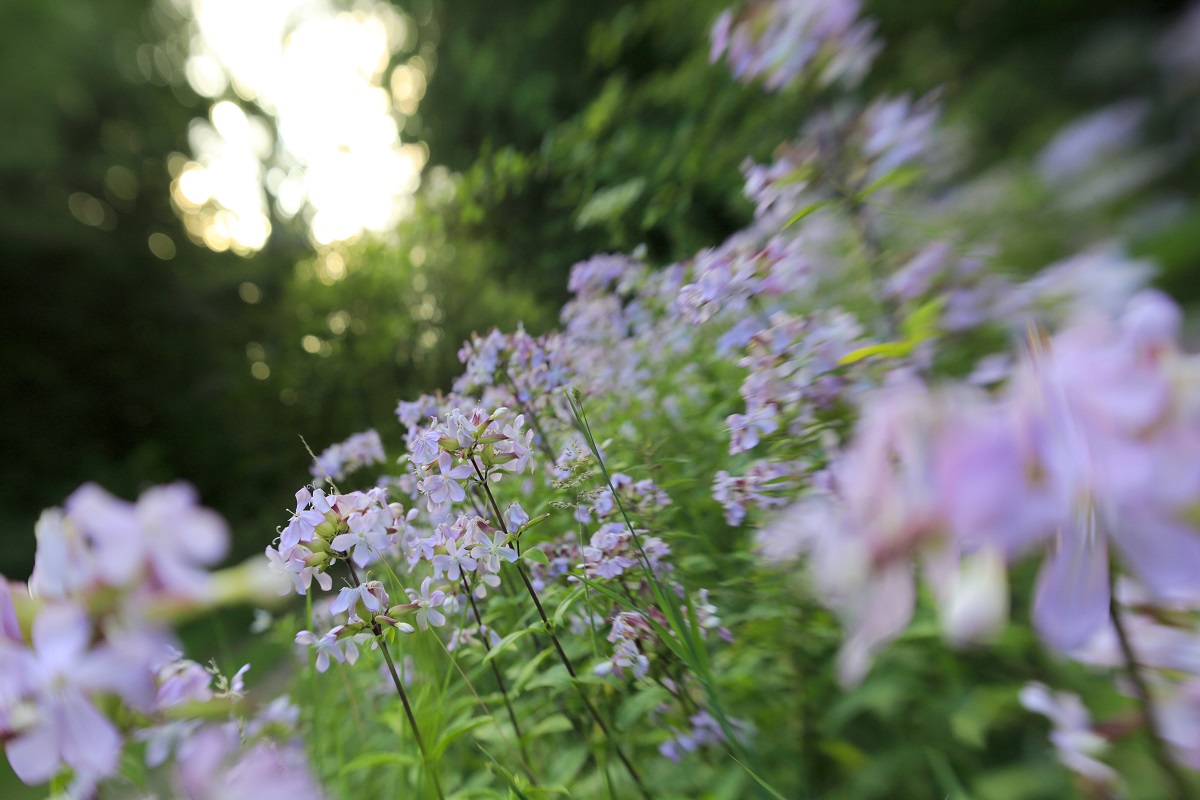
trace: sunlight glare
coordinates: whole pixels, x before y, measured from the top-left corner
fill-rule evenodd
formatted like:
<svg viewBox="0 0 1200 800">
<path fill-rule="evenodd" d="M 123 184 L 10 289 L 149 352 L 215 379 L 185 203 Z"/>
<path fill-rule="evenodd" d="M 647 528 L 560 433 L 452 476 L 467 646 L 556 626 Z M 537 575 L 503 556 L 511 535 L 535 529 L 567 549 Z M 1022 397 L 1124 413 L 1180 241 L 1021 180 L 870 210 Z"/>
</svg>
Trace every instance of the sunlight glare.
<svg viewBox="0 0 1200 800">
<path fill-rule="evenodd" d="M 270 232 L 268 201 L 279 216 L 290 219 L 302 213 L 314 245 L 322 246 L 355 238 L 365 231 L 382 232 L 393 227 L 412 204 L 427 150 L 414 144 L 401 144 L 398 111 L 411 116 L 425 89 L 424 61 L 418 56 L 388 72 L 396 54 L 412 42 L 411 20 L 386 3 L 358 0 L 350 11 L 336 9 L 332 0 L 279 0 L 265 4 L 240 0 L 190 0 L 193 31 L 184 73 L 195 92 L 214 101 L 207 121 L 194 120 L 188 135 L 192 156 L 173 184 L 173 197 L 192 239 L 214 248 L 246 255 L 264 247 Z"/>
</svg>

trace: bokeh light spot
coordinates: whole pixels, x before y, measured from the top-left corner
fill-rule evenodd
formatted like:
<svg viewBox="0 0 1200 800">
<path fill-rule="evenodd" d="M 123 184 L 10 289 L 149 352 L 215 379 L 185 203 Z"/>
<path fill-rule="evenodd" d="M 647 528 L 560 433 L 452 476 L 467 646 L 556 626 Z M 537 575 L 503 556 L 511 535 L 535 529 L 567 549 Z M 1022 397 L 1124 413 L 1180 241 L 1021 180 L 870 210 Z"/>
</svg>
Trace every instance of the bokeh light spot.
<svg viewBox="0 0 1200 800">
<path fill-rule="evenodd" d="M 172 238 L 168 235 L 160 232 L 150 234 L 148 238 L 147 243 L 149 249 L 153 255 L 162 260 L 170 260 L 174 258 L 176 254 L 176 246 Z"/>
<path fill-rule="evenodd" d="M 262 293 L 259 287 L 253 283 L 248 281 L 240 284 L 238 290 L 240 298 L 248 304 L 256 304 L 260 302 L 262 298 Z"/>
</svg>

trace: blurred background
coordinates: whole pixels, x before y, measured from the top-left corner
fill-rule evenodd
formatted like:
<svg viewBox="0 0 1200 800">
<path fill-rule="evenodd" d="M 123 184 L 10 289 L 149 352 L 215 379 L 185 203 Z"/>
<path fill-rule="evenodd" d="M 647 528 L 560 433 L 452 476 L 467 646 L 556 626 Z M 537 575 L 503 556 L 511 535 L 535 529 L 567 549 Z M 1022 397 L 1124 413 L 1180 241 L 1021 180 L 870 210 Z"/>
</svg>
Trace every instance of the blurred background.
<svg viewBox="0 0 1200 800">
<path fill-rule="evenodd" d="M 371 426 L 397 451 L 396 401 L 447 386 L 458 370 L 457 348 L 471 332 L 523 324 L 534 333 L 554 326 L 571 264 L 597 252 L 642 248 L 653 265 L 685 259 L 744 225 L 753 211 L 741 194 L 743 161 L 763 161 L 799 128 L 807 113 L 802 96 L 740 85 L 709 59 L 708 31 L 726 0 L 555 1 L 498 5 L 477 0 L 105 0 L 0 0 L 0 386 L 0 445 L 7 502 L 0 506 L 0 572 L 21 579 L 32 566 L 34 520 L 89 479 L 129 499 L 150 484 L 185 478 L 232 523 L 239 557 L 262 550 L 308 475 L 303 437 L 316 451 Z M 963 146 L 955 162 L 973 172 L 1040 155 L 1066 124 L 1135 96 L 1148 138 L 1193 145 L 1168 171 L 1141 165 L 1133 185 L 1118 183 L 1090 219 L 1130 238 L 1137 253 L 1160 263 L 1159 283 L 1186 303 L 1195 300 L 1200 251 L 1198 123 L 1174 97 L 1197 87 L 1162 77 L 1196 48 L 1174 26 L 1186 4 L 1161 0 L 933 0 L 911 3 L 868 2 L 887 47 L 864 91 L 939 95 Z M 1003 255 L 1019 267 L 1033 269 L 1069 252 L 1055 216 L 1031 201 L 1021 244 Z M 1138 202 L 1157 213 L 1131 227 L 1124 212 Z"/>
</svg>

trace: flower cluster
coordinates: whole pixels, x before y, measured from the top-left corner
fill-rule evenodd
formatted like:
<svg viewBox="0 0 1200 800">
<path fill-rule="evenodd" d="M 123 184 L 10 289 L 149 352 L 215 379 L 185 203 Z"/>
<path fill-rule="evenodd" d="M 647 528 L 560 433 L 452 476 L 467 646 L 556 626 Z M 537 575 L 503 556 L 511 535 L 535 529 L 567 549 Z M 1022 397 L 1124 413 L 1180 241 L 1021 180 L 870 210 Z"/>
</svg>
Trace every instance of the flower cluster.
<svg viewBox="0 0 1200 800">
<path fill-rule="evenodd" d="M 64 508 L 45 510 L 38 523 L 36 565 L 27 587 L 0 579 L 0 735 L 14 773 L 29 785 L 60 779 L 70 798 L 93 798 L 102 781 L 117 774 L 126 741 L 145 741 L 147 767 L 158 767 L 174 754 L 177 765 L 171 779 L 179 796 L 190 798 L 271 796 L 284 768 L 280 753 L 287 752 L 288 797 L 317 799 L 323 795 L 298 757 L 299 746 L 278 704 L 248 723 L 231 719 L 221 755 L 195 771 L 213 726 L 201 721 L 216 714 L 231 718 L 245 692 L 245 665 L 231 680 L 181 657 L 167 623 L 174 614 L 259 596 L 255 587 L 244 587 L 227 597 L 231 581 L 206 569 L 224 555 L 229 540 L 225 522 L 213 512 L 197 505 L 194 491 L 182 483 L 148 489 L 135 504 L 121 500 L 90 483 L 68 497 Z M 262 581 L 263 575 L 240 574 L 231 582 Z M 278 750 L 273 742 L 279 733 L 290 738 L 285 750 Z M 214 712 L 190 716 L 186 710 L 214 706 Z"/>
<path fill-rule="evenodd" d="M 960 385 L 931 390 L 915 381 L 884 389 L 865 402 L 856 436 L 834 466 L 832 493 L 813 493 L 761 534 L 764 549 L 774 554 L 807 551 L 817 562 L 815 573 L 852 631 L 844 654 L 843 675 L 850 681 L 860 676 L 870 652 L 906 627 L 913 603 L 912 563 L 919 559 L 942 602 L 955 639 L 994 630 L 1008 603 L 980 596 L 984 588 L 1002 592 L 1002 566 L 990 579 L 958 577 L 968 558 L 995 561 L 988 552 L 1012 559 L 1033 551 L 1048 552 L 1035 597 L 1034 624 L 1050 644 L 1066 652 L 1081 647 L 1104 628 L 1109 617 L 1110 541 L 1117 550 L 1123 570 L 1138 580 L 1156 603 L 1195 605 L 1200 599 L 1194 576 L 1200 568 L 1200 536 L 1189 522 L 1200 493 L 1200 421 L 1194 385 L 1200 362 L 1180 352 L 1175 341 L 1180 312 L 1165 296 L 1145 292 L 1133 298 L 1118 322 L 1099 316 L 1083 319 L 1046 339 L 1034 333 L 1028 353 L 1005 388 L 992 396 Z M 972 613 L 955 611 L 965 602 Z"/>
<path fill-rule="evenodd" d="M 713 30 L 710 60 L 715 61 L 725 52 L 734 75 L 747 81 L 764 75 L 767 89 L 779 89 L 807 73 L 814 75 L 818 84 L 842 82 L 850 86 L 857 84 L 867 72 L 880 46 L 873 36 L 874 24 L 859 20 L 860 4 L 857 0 L 785 0 L 781 2 L 750 3 L 738 14 L 729 9 L 719 17 Z"/>
<path fill-rule="evenodd" d="M 372 429 L 351 436 L 343 442 L 331 445 L 317 457 L 311 468 L 312 477 L 319 481 L 323 479 L 338 481 L 357 470 L 384 462 L 385 456 L 382 442 L 377 432 Z"/>
</svg>

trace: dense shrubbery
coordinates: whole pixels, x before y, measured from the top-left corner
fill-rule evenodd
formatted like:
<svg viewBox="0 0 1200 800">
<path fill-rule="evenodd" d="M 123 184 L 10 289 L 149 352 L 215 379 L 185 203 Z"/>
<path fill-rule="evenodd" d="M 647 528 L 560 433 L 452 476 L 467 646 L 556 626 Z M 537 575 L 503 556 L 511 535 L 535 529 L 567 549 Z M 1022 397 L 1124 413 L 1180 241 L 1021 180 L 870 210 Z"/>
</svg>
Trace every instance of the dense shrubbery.
<svg viewBox="0 0 1200 800">
<path fill-rule="evenodd" d="M 81 797 L 120 771 L 131 793 L 223 798 L 393 796 L 401 787 L 427 797 L 745 797 L 1028 797 L 1191 796 L 1200 762 L 1196 610 L 1200 601 L 1200 363 L 1180 345 L 1181 310 L 1148 284 L 1151 264 L 1129 257 L 1107 229 L 1114 219 L 1143 234 L 1172 225 L 1171 206 L 1145 187 L 1153 176 L 1196 157 L 1185 123 L 1199 83 L 1192 13 L 1161 41 L 1163 97 L 1129 101 L 1066 127 L 1034 163 L 1009 162 L 978 176 L 964 173 L 935 96 L 860 97 L 859 86 L 879 47 L 856 2 L 779 0 L 725 13 L 713 30 L 713 51 L 742 79 L 802 93 L 813 107 L 796 138 L 744 172 L 754 221 L 719 245 L 657 270 L 642 253 L 597 256 L 574 266 L 558 333 L 480 333 L 464 344 L 453 390 L 399 403 L 406 453 L 394 462 L 373 430 L 313 456 L 313 479 L 256 569 L 206 574 L 223 553 L 225 528 L 180 485 L 150 490 L 133 506 L 86 485 L 38 523 L 38 566 L 25 592 L 1 592 L 0 727 L 17 774 Z M 276 620 L 273 634 L 303 647 L 291 700 L 254 705 L 239 674 L 226 678 L 170 652 L 167 623 L 275 586 L 305 596 L 305 608 Z M 1021 261 L 1027 235 L 1075 247 L 1076 254 L 1040 268 Z M 364 491 L 349 483 L 376 470 L 385 474 Z M 1140 134 L 1152 116 L 1159 120 L 1153 147 Z M 1039 208 L 1060 228 L 1028 225 Z"/>
</svg>

